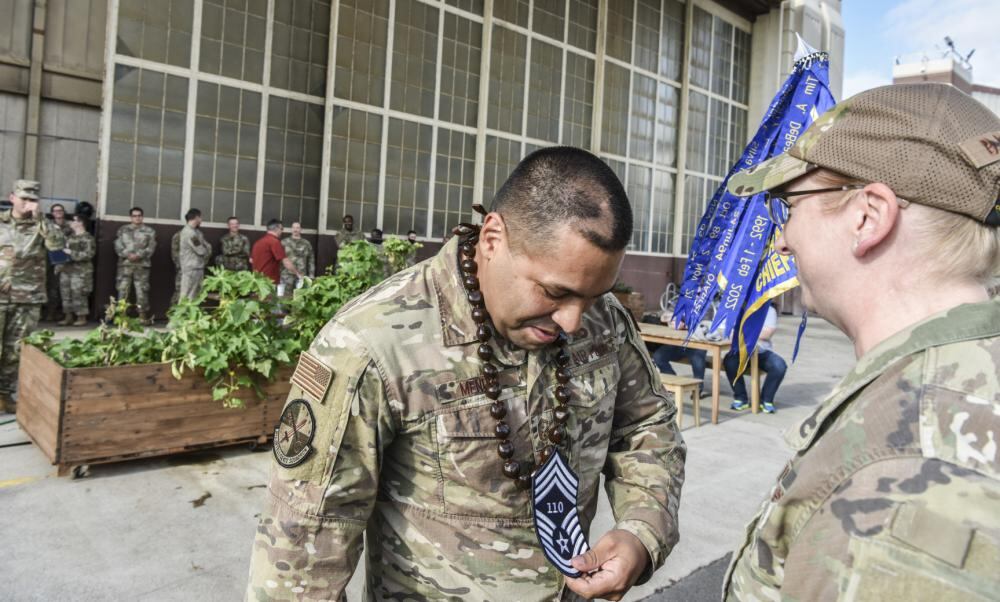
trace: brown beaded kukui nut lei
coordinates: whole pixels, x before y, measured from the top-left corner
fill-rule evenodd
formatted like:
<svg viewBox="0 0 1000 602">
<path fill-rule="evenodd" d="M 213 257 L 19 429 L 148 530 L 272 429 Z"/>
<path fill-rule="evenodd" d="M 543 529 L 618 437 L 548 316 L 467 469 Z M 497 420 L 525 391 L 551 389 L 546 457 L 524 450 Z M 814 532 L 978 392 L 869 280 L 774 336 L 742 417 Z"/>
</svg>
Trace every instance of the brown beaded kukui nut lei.
<svg viewBox="0 0 1000 602">
<path fill-rule="evenodd" d="M 506 402 L 499 399 L 501 392 L 498 367 L 492 361 L 495 355 L 489 342 L 494 334 L 477 275 L 478 265 L 475 260 L 476 250 L 480 232 L 480 225 L 461 223 L 452 232 L 459 237 L 460 261 L 459 265 L 468 300 L 472 306 L 472 319 L 477 324 L 478 356 L 483 363 L 482 373 L 486 386 L 485 395 L 493 401 L 489 412 L 496 421 L 495 436 L 499 440 L 497 451 L 503 462 L 503 474 L 515 481 L 519 489 L 530 489 L 533 474 L 522 474 L 520 462 L 513 459 L 515 451 L 513 443 L 509 439 L 512 430 L 505 420 L 508 410 Z M 570 374 L 568 366 L 570 357 L 565 347 L 568 338 L 562 333 L 558 339 L 561 347 L 555 357 L 557 386 L 555 396 L 558 404 L 553 413 L 554 422 L 545 433 L 549 443 L 541 453 L 541 463 L 545 462 L 553 452 L 565 439 L 565 425 L 569 416 L 568 403 L 571 397 L 569 388 Z M 473 208 L 482 215 L 487 215 L 482 206 L 477 204 Z"/>
</svg>

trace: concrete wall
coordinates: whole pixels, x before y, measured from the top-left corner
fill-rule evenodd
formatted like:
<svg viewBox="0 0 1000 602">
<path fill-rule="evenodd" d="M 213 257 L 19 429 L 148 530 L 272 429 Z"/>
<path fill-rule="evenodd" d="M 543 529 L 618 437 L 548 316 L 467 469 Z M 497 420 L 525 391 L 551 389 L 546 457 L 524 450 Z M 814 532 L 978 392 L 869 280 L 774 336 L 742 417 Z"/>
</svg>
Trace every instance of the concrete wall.
<svg viewBox="0 0 1000 602">
<path fill-rule="evenodd" d="M 96 206 L 96 188 L 99 153 L 98 146 L 100 109 L 57 101 L 46 101 L 41 104 L 41 112 L 38 169 L 37 177 L 41 183 L 44 196 L 90 202 Z"/>
<path fill-rule="evenodd" d="M 11 182 L 19 177 L 23 163 L 24 141 L 24 131 L 27 102 L 26 97 L 14 94 L 0 93 L 0 190 L 8 193 Z M 1 194 L 2 198 L 6 198 L 6 194 Z"/>
<path fill-rule="evenodd" d="M 108 2 L 104 0 L 0 0 L 0 13 L 9 16 L 0 25 L 0 174 L 0 188 L 9 187 L 11 180 L 29 175 L 41 180 L 43 197 L 55 197 L 94 201 L 97 175 L 97 153 Z M 36 66 L 37 86 L 31 87 L 33 55 L 42 60 Z M 31 98 L 37 99 L 37 112 L 32 120 Z M 33 28 L 36 13 L 44 27 Z M 32 163 L 37 166 L 34 175 L 25 173 Z M 36 43 L 42 53 L 32 51 Z M 32 157 L 25 154 L 36 148 Z"/>
<path fill-rule="evenodd" d="M 754 23 L 752 33 L 751 84 L 748 119 L 748 136 L 752 136 L 770 102 L 791 70 L 797 43 L 795 36 L 797 32 L 811 47 L 830 53 L 830 87 L 835 99 L 840 100 L 843 87 L 843 72 L 845 32 L 841 15 L 841 0 L 788 0 L 767 14 L 759 16 Z"/>
</svg>

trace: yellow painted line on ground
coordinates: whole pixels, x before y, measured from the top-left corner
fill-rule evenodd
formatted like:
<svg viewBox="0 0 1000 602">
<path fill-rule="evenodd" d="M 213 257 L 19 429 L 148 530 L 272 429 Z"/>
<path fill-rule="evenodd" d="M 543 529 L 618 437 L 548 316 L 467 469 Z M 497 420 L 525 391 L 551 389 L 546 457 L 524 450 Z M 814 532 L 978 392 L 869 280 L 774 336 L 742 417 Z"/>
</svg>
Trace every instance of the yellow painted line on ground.
<svg viewBox="0 0 1000 602">
<path fill-rule="evenodd" d="M 32 482 L 40 479 L 44 477 L 32 476 L 34 477 L 23 477 L 1 481 L 0 482 L 0 489 L 8 487 L 12 487 Z"/>
</svg>

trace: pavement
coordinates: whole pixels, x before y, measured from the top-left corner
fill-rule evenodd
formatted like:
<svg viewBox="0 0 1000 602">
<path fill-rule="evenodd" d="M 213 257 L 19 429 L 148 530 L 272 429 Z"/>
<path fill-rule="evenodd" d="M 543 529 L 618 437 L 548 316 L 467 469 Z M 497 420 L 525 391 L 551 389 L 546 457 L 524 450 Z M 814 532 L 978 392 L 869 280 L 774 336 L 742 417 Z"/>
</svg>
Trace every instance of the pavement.
<svg viewBox="0 0 1000 602">
<path fill-rule="evenodd" d="M 250 549 L 259 512 L 263 506 L 271 453 L 236 447 L 91 467 L 86 478 L 56 477 L 56 471 L 7 414 L 0 414 L 0 529 L 4 550 L 0 601 L 59 600 L 165 600 L 231 601 L 241 599 L 247 578 Z M 681 539 L 664 565 L 647 584 L 633 588 L 624 600 L 699 602 L 718 599 L 728 557 L 741 538 L 745 524 L 756 511 L 791 453 L 781 434 L 807 416 L 855 362 L 849 340 L 824 321 L 811 318 L 797 363 L 791 365 L 776 400 L 778 411 L 772 415 L 728 411 L 730 390 L 725 383 L 719 425 L 710 424 L 710 398 L 702 398 L 702 426 L 695 428 L 689 407 L 682 432 L 688 445 L 686 476 L 679 516 Z M 776 351 L 789 360 L 799 319 L 783 315 L 774 339 Z M 603 495 L 590 536 L 593 541 L 613 525 L 614 519 Z M 348 600 L 362 599 L 363 566 L 359 568 L 348 590 Z M 59 328 L 59 336 L 81 336 L 87 329 Z M 681 364 L 679 374 L 690 369 Z"/>
</svg>

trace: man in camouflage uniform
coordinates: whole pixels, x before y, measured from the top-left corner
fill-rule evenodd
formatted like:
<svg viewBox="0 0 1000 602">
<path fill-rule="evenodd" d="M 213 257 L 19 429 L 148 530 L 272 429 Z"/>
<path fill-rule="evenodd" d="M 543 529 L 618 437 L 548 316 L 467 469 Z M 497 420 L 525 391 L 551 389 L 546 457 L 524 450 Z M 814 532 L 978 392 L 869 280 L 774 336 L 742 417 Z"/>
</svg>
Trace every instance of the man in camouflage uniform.
<svg viewBox="0 0 1000 602">
<path fill-rule="evenodd" d="M 192 208 L 185 215 L 186 224 L 181 231 L 179 242 L 179 257 L 181 269 L 181 276 L 180 297 L 193 299 L 200 293 L 201 285 L 204 275 L 204 268 L 211 254 L 211 248 L 200 229 L 202 219 L 200 210 Z"/>
<path fill-rule="evenodd" d="M 66 325 L 82 326 L 86 325 L 89 312 L 89 296 L 93 289 L 93 259 L 96 253 L 96 240 L 86 229 L 85 217 L 75 216 L 71 223 L 71 234 L 66 240 L 65 252 L 71 260 L 61 265 L 60 282 L 64 318 L 59 324 Z"/>
<path fill-rule="evenodd" d="M 174 233 L 171 239 L 171 258 L 175 268 L 175 282 L 174 291 L 171 298 L 171 305 L 175 305 L 179 298 L 181 286 L 181 280 L 182 272 L 180 264 L 180 240 L 183 228 Z"/>
<path fill-rule="evenodd" d="M 295 267 L 303 276 L 314 277 L 315 273 L 315 258 L 311 243 L 301 235 L 301 222 L 293 222 L 291 226 L 291 237 L 281 240 L 286 254 Z M 282 267 L 281 274 L 281 282 L 284 286 L 284 293 L 288 296 L 292 295 L 299 279 L 294 272 Z"/>
<path fill-rule="evenodd" d="M 854 342 L 858 363 L 820 406 L 788 436 L 795 453 L 751 524 L 724 581 L 726 600 L 995 600 L 1000 590 L 1000 346 L 1000 300 L 989 300 L 985 285 L 1000 266 L 1000 120 L 981 104 L 948 84 L 890 85 L 859 93 L 820 117 L 787 152 L 731 179 L 729 189 L 741 196 L 781 188 L 770 201 L 775 222 L 786 222 L 775 244 L 780 252 L 795 256 L 805 304 L 843 330 Z"/>
<path fill-rule="evenodd" d="M 354 219 L 352 215 L 348 214 L 342 218 L 342 229 L 335 234 L 335 241 L 338 249 L 349 243 L 361 240 L 366 240 L 362 232 L 354 230 Z"/>
<path fill-rule="evenodd" d="M 239 219 L 234 216 L 227 219 L 228 232 L 221 239 L 221 253 L 216 259 L 217 264 L 228 270 L 237 271 L 244 271 L 250 269 L 249 257 L 251 248 L 248 238 L 239 232 L 240 224 Z"/>
<path fill-rule="evenodd" d="M 374 247 L 377 256 L 383 267 L 383 278 L 389 277 L 392 273 L 388 254 L 384 246 L 384 242 L 383 231 L 378 228 L 372 228 L 368 241 Z"/>
<path fill-rule="evenodd" d="M 616 598 L 660 567 L 678 539 L 677 515 L 686 448 L 675 425 L 676 405 L 666 395 L 631 318 L 610 293 L 631 234 L 632 215 L 625 192 L 609 167 L 587 152 L 563 147 L 538 151 L 523 160 L 498 195 L 474 246 L 478 272 L 466 286 L 459 270 L 459 242 L 456 238 L 431 260 L 394 276 L 347 305 L 327 324 L 298 362 L 286 408 L 303 410 L 276 439 L 267 505 L 261 517 L 253 549 L 247 600 L 340 600 L 367 540 L 366 599 L 571 600 L 601 596 Z M 585 533 L 595 513 L 601 473 L 618 522 L 613 530 L 591 541 L 593 550 L 573 559 L 574 568 L 590 575 L 569 579 L 547 562 L 534 532 L 531 494 L 505 475 L 494 433 L 501 425 L 491 416 L 492 397 L 505 402 L 514 458 L 525 480 L 549 444 L 548 428 L 566 418 L 554 397 L 560 378 L 571 391 L 561 452 L 581 480 L 576 505 Z M 500 389 L 484 388 L 481 340 L 489 341 Z M 486 313 L 475 314 L 470 298 L 482 293 Z M 565 351 L 568 364 L 557 376 L 556 358 Z M 492 338 L 477 333 L 477 319 L 492 333 Z M 298 457 L 288 457 L 289 441 L 297 442 Z"/>
<path fill-rule="evenodd" d="M 152 255 L 156 247 L 155 231 L 143 223 L 144 213 L 141 207 L 133 207 L 130 211 L 130 223 L 119 228 L 114 245 L 115 251 L 119 258 L 116 281 L 118 299 L 128 299 L 130 288 L 134 288 L 139 317 L 143 322 L 148 323 L 149 299 L 149 278 Z"/>
<path fill-rule="evenodd" d="M 47 261 L 46 283 L 47 287 L 47 310 L 46 320 L 55 321 L 59 319 L 57 315 L 62 307 L 60 288 L 60 279 L 59 275 L 62 269 L 61 265 L 55 265 Z M 72 232 L 69 220 L 67 220 L 64 206 L 57 203 L 50 206 L 51 222 L 60 229 L 65 237 L 69 237 Z"/>
<path fill-rule="evenodd" d="M 410 245 L 405 261 L 405 267 L 413 267 L 417 262 L 417 252 L 423 245 L 418 242 L 417 233 L 415 230 L 409 230 L 407 234 L 407 241 Z"/>
<path fill-rule="evenodd" d="M 45 268 L 47 260 L 47 250 L 61 250 L 64 244 L 64 235 L 38 212 L 39 185 L 38 181 L 16 180 L 9 198 L 11 209 L 0 211 L 0 331 L 3 335 L 0 350 L 0 404 L 7 412 L 14 413 L 17 407 L 12 398 L 17 384 L 21 338 L 30 333 L 39 320 L 41 307 L 46 302 Z"/>
</svg>

